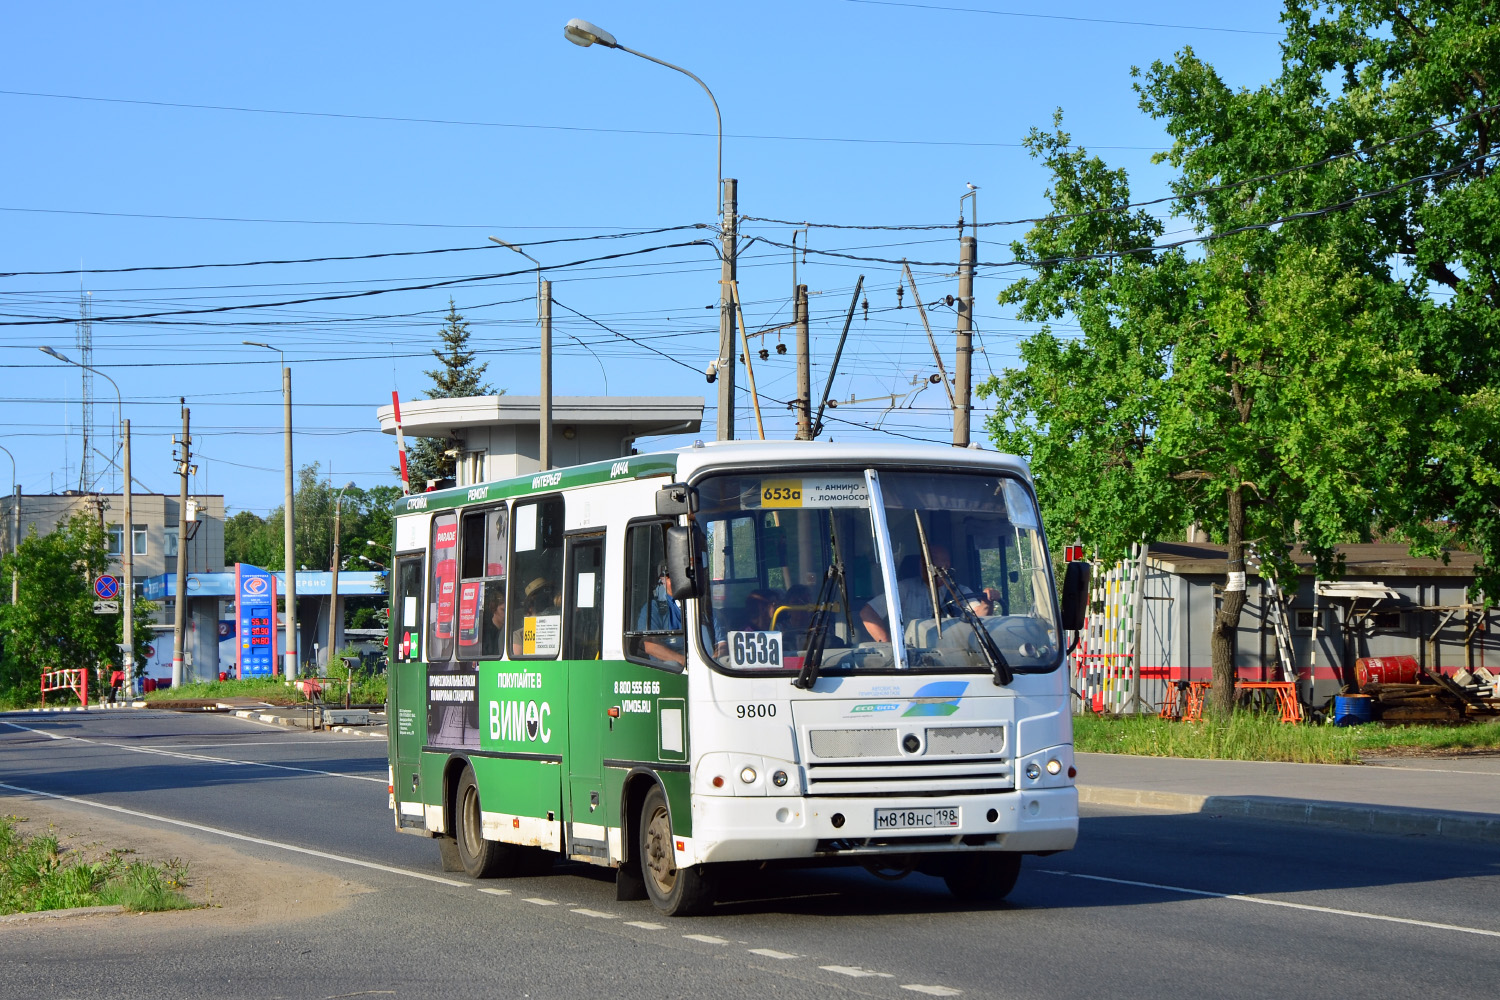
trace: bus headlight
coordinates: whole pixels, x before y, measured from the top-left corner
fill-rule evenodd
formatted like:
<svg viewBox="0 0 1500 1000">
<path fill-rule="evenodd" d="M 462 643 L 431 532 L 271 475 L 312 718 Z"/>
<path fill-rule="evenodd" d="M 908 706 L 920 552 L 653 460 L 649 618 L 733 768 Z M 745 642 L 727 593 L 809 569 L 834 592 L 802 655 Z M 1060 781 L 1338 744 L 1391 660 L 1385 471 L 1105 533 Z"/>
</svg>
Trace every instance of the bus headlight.
<svg viewBox="0 0 1500 1000">
<path fill-rule="evenodd" d="M 1046 769 L 1049 774 L 1056 775 L 1060 773 L 1062 766 L 1059 760 L 1055 758 L 1051 758 L 1046 765 Z"/>
<path fill-rule="evenodd" d="M 757 778 L 757 773 L 752 767 L 746 766 L 740 772 L 740 780 L 746 784 L 753 784 Z"/>
<path fill-rule="evenodd" d="M 1041 776 L 1041 767 L 1034 761 L 1027 764 L 1024 771 L 1026 777 L 1030 780 L 1036 781 Z"/>
</svg>

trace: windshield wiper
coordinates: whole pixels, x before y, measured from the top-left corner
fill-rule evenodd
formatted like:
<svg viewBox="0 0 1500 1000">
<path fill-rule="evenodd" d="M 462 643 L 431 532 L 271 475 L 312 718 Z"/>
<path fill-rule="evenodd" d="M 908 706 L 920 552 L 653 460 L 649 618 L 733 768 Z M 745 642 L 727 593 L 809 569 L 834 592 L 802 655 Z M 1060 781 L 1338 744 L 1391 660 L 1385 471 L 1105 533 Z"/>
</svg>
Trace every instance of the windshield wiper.
<svg viewBox="0 0 1500 1000">
<path fill-rule="evenodd" d="M 972 628 L 978 645 L 991 664 L 995 686 L 1007 686 L 1013 682 L 1013 672 L 987 629 L 975 614 L 953 579 L 948 569 L 935 565 L 934 570 L 950 593 L 961 618 Z M 935 609 L 935 615 L 940 617 L 941 612 Z"/>
<path fill-rule="evenodd" d="M 846 619 L 852 621 L 850 616 L 848 592 L 843 565 L 839 552 L 836 530 L 830 518 L 830 535 L 832 543 L 832 557 L 819 591 L 813 616 L 809 623 L 807 633 L 807 645 L 802 666 L 792 683 L 796 687 L 809 690 L 817 680 L 826 643 L 829 615 L 833 605 L 833 588 L 836 583 L 839 587 Z"/>
</svg>

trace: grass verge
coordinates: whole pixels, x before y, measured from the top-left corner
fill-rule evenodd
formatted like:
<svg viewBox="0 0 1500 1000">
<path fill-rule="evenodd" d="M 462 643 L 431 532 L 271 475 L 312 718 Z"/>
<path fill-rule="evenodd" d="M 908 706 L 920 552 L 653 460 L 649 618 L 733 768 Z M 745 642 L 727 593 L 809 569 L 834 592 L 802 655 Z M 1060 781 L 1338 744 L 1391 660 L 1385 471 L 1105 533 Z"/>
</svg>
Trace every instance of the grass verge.
<svg viewBox="0 0 1500 1000">
<path fill-rule="evenodd" d="M 1074 738 L 1077 751 L 1192 758 L 1322 763 L 1358 763 L 1362 754 L 1500 750 L 1500 721 L 1453 727 L 1386 726 L 1370 725 L 1351 727 L 1288 725 L 1265 713 L 1237 712 L 1227 721 L 1184 723 L 1150 717 L 1075 716 Z"/>
<path fill-rule="evenodd" d="M 102 905 L 120 905 L 128 910 L 142 912 L 192 908 L 197 906 L 183 894 L 188 865 L 178 859 L 156 864 L 128 857 L 128 851 L 113 848 L 92 859 L 74 851 L 65 851 L 52 833 L 28 837 L 16 828 L 17 817 L 0 817 L 0 915 Z"/>
</svg>

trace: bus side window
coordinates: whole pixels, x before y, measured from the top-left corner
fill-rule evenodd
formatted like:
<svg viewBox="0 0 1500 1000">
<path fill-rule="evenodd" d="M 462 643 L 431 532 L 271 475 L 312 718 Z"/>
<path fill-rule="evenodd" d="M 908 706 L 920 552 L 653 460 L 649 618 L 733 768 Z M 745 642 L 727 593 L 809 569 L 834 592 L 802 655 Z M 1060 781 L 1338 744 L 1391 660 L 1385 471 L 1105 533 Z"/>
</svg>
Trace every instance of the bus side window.
<svg viewBox="0 0 1500 1000">
<path fill-rule="evenodd" d="M 601 658 L 603 641 L 602 609 L 604 589 L 603 569 L 605 536 L 600 534 L 589 536 L 573 536 L 569 546 L 567 615 L 565 621 L 564 660 L 592 660 Z"/>
<path fill-rule="evenodd" d="M 445 661 L 453 658 L 458 572 L 457 519 L 452 513 L 434 517 L 432 523 L 430 600 L 429 609 L 430 633 L 427 644 L 427 662 Z"/>
<path fill-rule="evenodd" d="M 399 557 L 396 566 L 396 580 L 395 597 L 392 607 L 392 616 L 394 623 L 395 646 L 391 650 L 392 662 L 402 662 L 420 658 L 422 627 L 423 583 L 422 556 L 418 555 Z"/>
<path fill-rule="evenodd" d="M 624 619 L 624 650 L 628 660 L 678 670 L 685 666 L 685 634 L 682 605 L 670 599 L 665 578 L 665 532 L 667 521 L 631 525 L 628 530 L 626 545 L 626 603 Z"/>
<path fill-rule="evenodd" d="M 458 607 L 458 657 L 466 660 L 499 658 L 503 653 L 508 517 L 504 506 L 464 513 L 461 534 L 462 544 Z"/>
<path fill-rule="evenodd" d="M 515 658 L 536 658 L 555 659 L 560 651 L 562 586 L 564 549 L 564 501 L 559 495 L 515 503 L 510 524 L 512 552 L 509 576 L 516 584 L 509 588 L 508 606 L 509 654 Z"/>
</svg>

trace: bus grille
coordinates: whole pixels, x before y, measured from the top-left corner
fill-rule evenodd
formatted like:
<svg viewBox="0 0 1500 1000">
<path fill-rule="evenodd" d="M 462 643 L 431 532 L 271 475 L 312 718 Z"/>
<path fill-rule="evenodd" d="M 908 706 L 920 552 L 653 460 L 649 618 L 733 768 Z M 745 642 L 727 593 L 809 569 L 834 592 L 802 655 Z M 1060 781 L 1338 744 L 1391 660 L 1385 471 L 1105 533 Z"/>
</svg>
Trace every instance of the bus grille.
<svg viewBox="0 0 1500 1000">
<path fill-rule="evenodd" d="M 1001 753 L 1005 748 L 1005 731 L 1003 726 L 977 727 L 958 727 L 927 728 L 926 733 L 927 755 L 958 755 L 965 756 Z"/>
<path fill-rule="evenodd" d="M 900 754 L 895 729 L 831 729 L 827 730 L 813 730 L 809 732 L 809 741 L 813 756 L 825 759 L 839 759 L 869 757 L 890 757 Z"/>
<path fill-rule="evenodd" d="M 806 769 L 809 795 L 817 796 L 864 796 L 879 795 L 930 796 L 989 793 L 1014 790 L 1014 775 L 1009 761 L 998 756 L 978 759 L 951 758 L 936 760 L 931 758 L 834 764 L 809 763 Z"/>
</svg>

